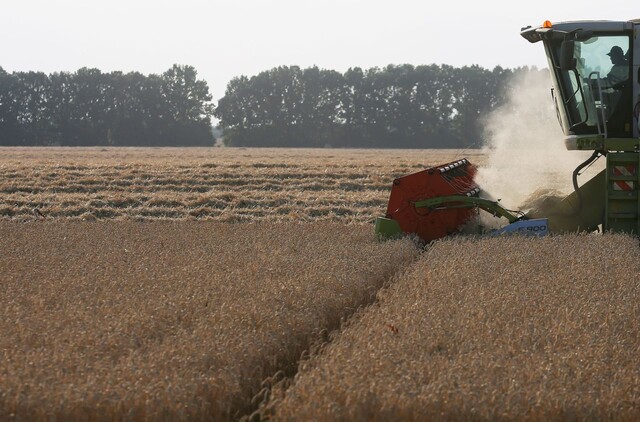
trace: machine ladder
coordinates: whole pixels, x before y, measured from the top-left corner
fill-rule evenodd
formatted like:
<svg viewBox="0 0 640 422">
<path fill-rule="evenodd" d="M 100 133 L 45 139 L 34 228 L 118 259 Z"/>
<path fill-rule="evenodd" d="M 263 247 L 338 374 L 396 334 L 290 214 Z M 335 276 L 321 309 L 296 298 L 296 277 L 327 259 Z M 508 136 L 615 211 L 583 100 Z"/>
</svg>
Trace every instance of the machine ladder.
<svg viewBox="0 0 640 422">
<path fill-rule="evenodd" d="M 605 208 L 604 230 L 617 232 L 640 233 L 640 198 L 639 194 L 640 180 L 640 154 L 636 152 L 608 152 L 607 157 L 606 186 L 607 198 Z"/>
</svg>

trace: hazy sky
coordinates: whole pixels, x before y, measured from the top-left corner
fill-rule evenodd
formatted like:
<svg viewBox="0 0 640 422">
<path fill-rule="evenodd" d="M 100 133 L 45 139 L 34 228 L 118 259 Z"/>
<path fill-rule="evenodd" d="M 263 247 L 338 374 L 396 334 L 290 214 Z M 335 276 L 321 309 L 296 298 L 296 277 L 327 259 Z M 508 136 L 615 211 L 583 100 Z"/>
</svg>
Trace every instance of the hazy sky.
<svg viewBox="0 0 640 422">
<path fill-rule="evenodd" d="M 317 66 L 342 71 L 354 66 L 367 67 L 406 63 L 417 64 L 444 63 L 458 66 L 476 64 L 489 68 L 529 65 L 547 66 L 541 45 L 531 45 L 519 36 L 520 27 L 528 25 L 538 25 L 547 19 L 554 21 L 585 19 L 627 20 L 640 17 L 640 9 L 633 0 L 581 1 L 541 0 L 533 2 L 452 0 L 433 1 L 330 0 L 318 1 L 296 0 L 211 0 L 113 0 L 107 1 L 77 0 L 1 0 L 2 4 L 0 31 L 0 64 L 6 71 L 74 71 L 81 67 L 96 67 L 104 71 L 116 70 L 161 73 L 176 63 L 193 65 L 208 83 L 216 101 L 223 95 L 227 82 L 234 76 L 255 74 L 279 65 Z"/>
</svg>

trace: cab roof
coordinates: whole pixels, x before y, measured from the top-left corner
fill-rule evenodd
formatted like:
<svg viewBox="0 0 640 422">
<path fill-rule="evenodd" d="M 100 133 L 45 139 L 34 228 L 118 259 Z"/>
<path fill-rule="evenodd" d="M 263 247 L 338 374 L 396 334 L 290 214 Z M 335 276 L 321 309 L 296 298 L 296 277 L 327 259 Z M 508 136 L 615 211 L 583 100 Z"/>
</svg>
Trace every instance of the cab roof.
<svg viewBox="0 0 640 422">
<path fill-rule="evenodd" d="M 640 19 L 633 19 L 635 20 L 623 21 L 588 20 L 578 21 L 554 22 L 546 22 L 551 25 L 543 25 L 536 27 L 529 26 L 521 29 L 521 34 L 524 38 L 533 43 L 540 41 L 544 38 L 554 37 L 554 35 L 562 38 L 565 34 L 578 29 L 585 31 L 608 33 L 624 32 L 633 30 L 634 25 L 640 25 Z"/>
</svg>

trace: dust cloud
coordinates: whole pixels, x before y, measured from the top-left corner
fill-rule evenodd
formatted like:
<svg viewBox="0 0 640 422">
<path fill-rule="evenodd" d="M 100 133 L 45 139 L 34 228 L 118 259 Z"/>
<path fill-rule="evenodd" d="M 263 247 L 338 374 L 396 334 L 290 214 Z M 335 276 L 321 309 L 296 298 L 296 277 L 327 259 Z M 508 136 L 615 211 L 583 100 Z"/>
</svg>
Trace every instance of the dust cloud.
<svg viewBox="0 0 640 422">
<path fill-rule="evenodd" d="M 483 150 L 487 157 L 486 161 L 480 166 L 476 180 L 481 188 L 491 197 L 499 200 L 507 208 L 524 210 L 541 191 L 547 197 L 552 191 L 554 196 L 564 196 L 573 191 L 571 177 L 572 171 L 592 153 L 588 151 L 567 151 L 564 144 L 562 131 L 558 122 L 550 92 L 551 81 L 547 70 L 532 70 L 521 74 L 509 82 L 507 103 L 486 117 L 484 135 L 485 141 Z M 581 185 L 600 169 L 603 160 L 599 160 L 588 173 L 578 180 Z"/>
</svg>

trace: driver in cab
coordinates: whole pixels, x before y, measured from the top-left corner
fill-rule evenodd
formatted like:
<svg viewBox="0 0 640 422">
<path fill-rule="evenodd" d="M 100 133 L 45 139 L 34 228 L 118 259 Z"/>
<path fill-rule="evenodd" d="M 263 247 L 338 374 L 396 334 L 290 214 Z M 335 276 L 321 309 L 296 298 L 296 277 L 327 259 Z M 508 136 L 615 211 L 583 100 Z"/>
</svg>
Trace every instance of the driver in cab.
<svg viewBox="0 0 640 422">
<path fill-rule="evenodd" d="M 610 88 L 620 89 L 629 77 L 629 69 L 628 62 L 621 47 L 617 46 L 613 46 L 608 54 L 613 65 L 610 71 L 607 75 L 606 79 Z"/>
</svg>

